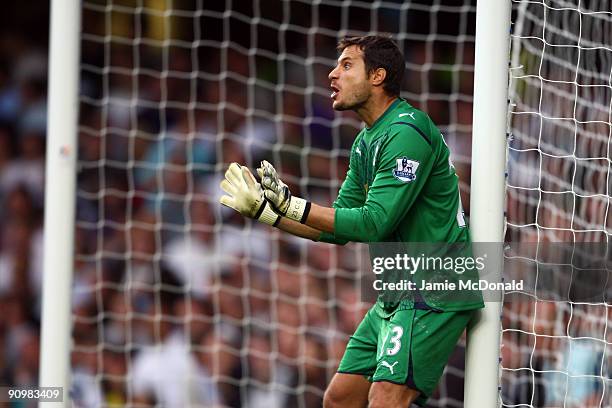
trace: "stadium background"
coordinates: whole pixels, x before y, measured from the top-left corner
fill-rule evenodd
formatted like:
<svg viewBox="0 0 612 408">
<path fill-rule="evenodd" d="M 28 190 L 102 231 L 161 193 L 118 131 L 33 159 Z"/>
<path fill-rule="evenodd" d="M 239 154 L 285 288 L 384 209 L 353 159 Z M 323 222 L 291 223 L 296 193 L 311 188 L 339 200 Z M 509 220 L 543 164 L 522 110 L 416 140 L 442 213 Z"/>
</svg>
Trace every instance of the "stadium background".
<svg viewBox="0 0 612 408">
<path fill-rule="evenodd" d="M 460 176 L 463 205 L 469 217 L 469 196 L 474 46 L 474 3 L 451 1 L 413 1 L 411 13 L 400 12 L 402 1 L 387 1 L 381 9 L 360 1 L 350 8 L 308 2 L 246 1 L 207 2 L 173 1 L 174 9 L 185 11 L 171 18 L 163 17 L 166 1 L 122 1 L 111 3 L 84 1 L 79 140 L 79 161 L 73 309 L 73 341 L 74 397 L 86 407 L 101 403 L 122 405 L 131 398 L 146 403 L 181 398 L 171 387 L 159 386 L 188 366 L 196 372 L 197 398 L 209 405 L 220 401 L 229 406 L 320 406 L 322 392 L 334 372 L 347 338 L 365 311 L 359 295 L 359 273 L 367 273 L 360 246 L 335 247 L 298 241 L 246 222 L 217 205 L 219 179 L 229 163 L 235 160 L 254 168 L 263 157 L 280 167 L 294 193 L 324 204 L 332 201 L 348 164 L 348 149 L 361 123 L 351 114 L 331 111 L 327 75 L 336 57 L 335 44 L 343 29 L 354 33 L 372 31 L 396 33 L 409 26 L 410 36 L 399 36 L 408 66 L 401 94 L 432 117 L 444 132 Z M 36 0 L 26 8 L 10 2 L 3 5 L 0 29 L 0 311 L 0 384 L 36 385 L 38 369 L 45 135 L 48 3 Z M 462 407 L 463 346 L 456 352 L 431 406 Z M 529 373 L 519 374 L 504 389 L 506 404 L 543 401 L 544 387 Z M 511 353 L 522 347 L 514 336 L 504 337 L 504 359 L 512 364 Z M 152 358 L 151 344 L 166 352 Z M 533 304 L 516 313 L 534 314 Z M 290 15 L 289 25 L 280 24 L 285 15 Z M 253 25 L 262 18 L 271 24 Z"/>
</svg>

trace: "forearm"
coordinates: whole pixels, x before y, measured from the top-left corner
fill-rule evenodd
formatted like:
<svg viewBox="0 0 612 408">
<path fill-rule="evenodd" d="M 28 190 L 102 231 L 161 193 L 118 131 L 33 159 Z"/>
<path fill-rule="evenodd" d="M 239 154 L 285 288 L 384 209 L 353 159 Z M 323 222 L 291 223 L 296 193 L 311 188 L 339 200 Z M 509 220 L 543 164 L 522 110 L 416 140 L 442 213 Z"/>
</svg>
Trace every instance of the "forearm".
<svg viewBox="0 0 612 408">
<path fill-rule="evenodd" d="M 285 217 L 282 217 L 276 227 L 283 231 L 299 237 L 309 239 L 314 241 L 318 241 L 321 235 L 321 231 L 317 229 L 311 227 Z"/>
<path fill-rule="evenodd" d="M 309 227 L 325 235 L 319 235 L 317 239 L 327 242 L 342 243 L 349 241 L 366 242 L 382 240 L 387 234 L 391 220 L 396 218 L 396 214 L 391 214 L 382 206 L 365 205 L 360 207 L 334 209 L 336 208 L 325 207 L 312 203 L 301 206 L 306 209 L 303 214 L 299 213 L 294 219 L 292 223 Z M 291 220 L 291 217 L 283 217 L 283 220 Z M 386 197 L 386 201 L 390 201 L 392 197 Z M 314 233 L 307 236 L 310 240 Z M 299 233 L 293 235 L 304 236 Z M 298 200 L 306 201 L 298 198 Z"/>
<path fill-rule="evenodd" d="M 321 231 L 332 235 L 335 240 L 344 241 L 368 242 L 381 240 L 387 235 L 389 222 L 397 216 L 390 213 L 381 206 L 365 205 L 353 208 L 329 208 L 320 206 L 315 204 L 311 204 L 311 208 L 305 223 L 307 225 Z"/>
<path fill-rule="evenodd" d="M 320 232 L 330 233 L 334 233 L 334 220 L 335 208 L 323 207 L 310 202 L 305 199 L 294 196 L 290 193 L 289 188 L 279 179 L 276 171 L 272 165 L 265 160 L 261 162 L 261 167 L 257 171 L 261 179 L 261 184 L 265 189 L 265 197 L 277 213 L 288 219 L 307 226 Z M 312 239 L 314 232 L 310 230 L 300 228 L 292 223 L 284 222 L 282 229 L 287 228 L 292 230 L 286 231 L 299 236 L 306 236 Z"/>
<path fill-rule="evenodd" d="M 309 211 L 308 216 L 305 222 L 306 225 L 315 229 L 319 231 L 323 231 L 327 232 L 332 233 L 334 232 L 334 228 L 335 208 L 325 207 L 312 203 Z"/>
</svg>

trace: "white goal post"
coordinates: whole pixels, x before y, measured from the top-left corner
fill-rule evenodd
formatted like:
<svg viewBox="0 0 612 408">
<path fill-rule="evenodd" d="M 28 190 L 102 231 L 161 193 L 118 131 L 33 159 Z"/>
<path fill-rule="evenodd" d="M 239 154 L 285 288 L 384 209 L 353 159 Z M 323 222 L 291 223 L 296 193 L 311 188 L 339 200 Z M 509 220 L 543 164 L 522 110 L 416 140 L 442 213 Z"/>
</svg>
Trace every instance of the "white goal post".
<svg viewBox="0 0 612 408">
<path fill-rule="evenodd" d="M 74 256 L 73 246 L 75 222 L 78 94 L 81 3 L 77 0 L 52 0 L 51 5 L 50 30 L 50 51 L 48 91 L 48 121 L 45 192 L 44 249 L 44 266 L 41 319 L 41 345 L 39 379 L 39 387 L 63 387 L 63 402 L 40 402 L 41 406 L 67 406 L 69 399 L 70 377 L 71 317 L 72 280 Z"/>
<path fill-rule="evenodd" d="M 476 54 L 475 59 L 471 178 L 471 204 L 470 231 L 474 242 L 485 242 L 502 243 L 504 239 L 504 223 L 507 111 L 509 43 L 510 37 L 510 1 L 477 1 L 476 28 Z M 466 408 L 491 407 L 500 406 L 501 402 L 498 388 L 500 372 L 499 361 L 502 302 L 488 301 L 478 315 L 477 320 L 468 328 L 464 403 Z M 501 252 L 496 258 L 501 262 L 493 267 L 503 268 Z"/>
</svg>

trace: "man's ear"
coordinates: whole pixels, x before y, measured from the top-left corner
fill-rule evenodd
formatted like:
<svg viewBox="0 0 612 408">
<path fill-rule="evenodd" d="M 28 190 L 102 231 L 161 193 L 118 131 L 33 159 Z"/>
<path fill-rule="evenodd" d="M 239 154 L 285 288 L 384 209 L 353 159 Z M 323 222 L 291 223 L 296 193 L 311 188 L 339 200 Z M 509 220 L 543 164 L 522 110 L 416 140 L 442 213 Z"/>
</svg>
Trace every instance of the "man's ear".
<svg viewBox="0 0 612 408">
<path fill-rule="evenodd" d="M 370 76 L 370 80 L 373 86 L 381 86 L 383 83 L 386 77 L 386 70 L 383 68 L 378 68 L 374 70 L 373 70 Z"/>
</svg>

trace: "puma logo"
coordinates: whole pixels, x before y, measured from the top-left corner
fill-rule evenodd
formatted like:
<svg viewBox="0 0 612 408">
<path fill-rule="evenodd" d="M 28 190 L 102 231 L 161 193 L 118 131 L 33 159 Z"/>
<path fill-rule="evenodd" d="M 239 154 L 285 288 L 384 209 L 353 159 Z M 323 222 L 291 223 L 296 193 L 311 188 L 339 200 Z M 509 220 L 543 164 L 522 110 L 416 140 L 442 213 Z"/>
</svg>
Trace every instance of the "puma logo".
<svg viewBox="0 0 612 408">
<path fill-rule="evenodd" d="M 399 361 L 394 362 L 391 366 L 388 362 L 385 361 L 382 361 L 381 364 L 389 369 L 392 375 L 394 374 L 394 367 L 398 362 Z"/>
<path fill-rule="evenodd" d="M 409 116 L 413 119 L 411 120 L 415 120 L 414 113 L 415 112 L 411 112 L 409 113 L 405 113 L 399 114 L 399 116 L 400 118 L 404 116 Z"/>
</svg>

